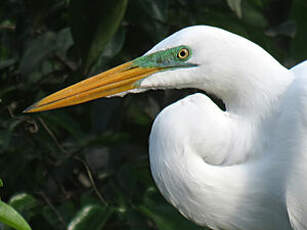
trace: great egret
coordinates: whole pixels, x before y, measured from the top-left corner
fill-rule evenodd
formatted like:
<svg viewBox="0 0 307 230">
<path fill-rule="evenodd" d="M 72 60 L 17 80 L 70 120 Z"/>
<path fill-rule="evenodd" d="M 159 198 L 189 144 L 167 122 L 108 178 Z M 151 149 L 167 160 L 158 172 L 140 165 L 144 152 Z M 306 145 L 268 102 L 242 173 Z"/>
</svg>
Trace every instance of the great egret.
<svg viewBox="0 0 307 230">
<path fill-rule="evenodd" d="M 162 41 L 141 57 L 64 89 L 45 98 L 28 108 L 24 112 L 35 112 L 53 109 L 85 102 L 100 97 L 141 92 L 149 89 L 186 88 L 196 88 L 213 94 L 223 100 L 226 106 L 226 112 L 219 109 L 206 95 L 198 93 L 187 97 L 165 108 L 155 119 L 150 136 L 149 150 L 152 175 L 162 195 L 186 217 L 198 224 L 215 229 L 240 230 L 277 230 L 293 229 L 300 230 L 307 229 L 307 65 L 306 61 L 289 70 L 285 68 L 262 48 L 244 38 L 218 28 L 207 26 L 193 26 L 181 30 Z"/>
</svg>

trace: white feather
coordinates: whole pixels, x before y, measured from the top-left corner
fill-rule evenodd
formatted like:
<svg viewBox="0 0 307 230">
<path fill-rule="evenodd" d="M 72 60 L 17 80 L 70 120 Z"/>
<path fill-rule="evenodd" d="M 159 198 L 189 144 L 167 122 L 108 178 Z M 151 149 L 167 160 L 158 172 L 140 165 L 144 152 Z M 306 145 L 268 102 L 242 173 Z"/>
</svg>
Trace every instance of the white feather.
<svg viewBox="0 0 307 230">
<path fill-rule="evenodd" d="M 181 45 L 188 45 L 192 50 L 192 56 L 188 62 L 197 63 L 199 67 L 178 69 L 156 73 L 140 82 L 141 89 L 172 88 L 196 88 L 215 94 L 225 102 L 227 111 L 223 112 L 206 96 L 202 94 L 191 95 L 165 108 L 155 120 L 150 137 L 150 163 L 153 177 L 162 194 L 170 202 L 185 216 L 198 224 L 208 226 L 214 229 L 241 230 L 282 230 L 293 229 L 300 230 L 307 229 L 307 79 L 307 61 L 288 71 L 262 48 L 243 38 L 223 30 L 207 26 L 193 26 L 177 32 L 154 47 L 149 53 Z"/>
</svg>

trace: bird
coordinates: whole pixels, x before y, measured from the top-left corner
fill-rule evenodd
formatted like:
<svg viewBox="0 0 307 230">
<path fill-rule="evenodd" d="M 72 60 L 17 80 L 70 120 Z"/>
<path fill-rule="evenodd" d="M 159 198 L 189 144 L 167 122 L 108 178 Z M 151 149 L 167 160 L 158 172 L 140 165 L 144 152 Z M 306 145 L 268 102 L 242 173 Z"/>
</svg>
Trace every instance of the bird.
<svg viewBox="0 0 307 230">
<path fill-rule="evenodd" d="M 26 113 L 45 111 L 77 104 L 103 97 L 123 96 L 129 93 L 139 93 L 152 89 L 172 89 L 194 88 L 200 91 L 188 96 L 164 108 L 157 116 L 153 123 L 149 139 L 149 159 L 152 176 L 158 188 L 166 200 L 174 206 L 183 216 L 197 224 L 217 230 L 291 230 L 307 230 L 307 66 L 307 60 L 290 69 L 286 68 L 261 47 L 245 38 L 217 27 L 205 25 L 195 25 L 181 29 L 160 42 L 142 56 L 61 90 L 44 98 L 26 109 Z M 225 103 L 226 110 L 221 110 L 205 93 L 214 95 Z"/>
</svg>

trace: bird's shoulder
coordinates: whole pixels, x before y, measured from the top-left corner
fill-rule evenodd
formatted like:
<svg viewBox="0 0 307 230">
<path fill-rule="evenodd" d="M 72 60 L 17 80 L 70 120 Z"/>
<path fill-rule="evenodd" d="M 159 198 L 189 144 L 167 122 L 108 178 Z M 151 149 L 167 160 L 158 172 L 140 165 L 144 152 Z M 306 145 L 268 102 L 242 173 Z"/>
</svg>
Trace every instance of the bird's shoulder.
<svg viewBox="0 0 307 230">
<path fill-rule="evenodd" d="M 305 197 L 307 190 L 307 185 L 306 181 L 307 169 L 306 165 L 307 161 L 307 133 L 307 65 L 307 60 L 290 69 L 294 76 L 294 80 L 288 90 L 286 99 L 283 104 L 283 109 L 284 119 L 282 119 L 280 123 L 283 128 L 284 138 L 283 146 L 279 148 L 286 150 L 287 154 L 283 155 L 288 159 L 285 161 L 287 164 L 287 178 L 286 199 L 288 212 L 291 224 L 295 229 L 307 229 L 306 221 L 307 203 Z M 279 142 L 281 146 L 283 144 Z"/>
<path fill-rule="evenodd" d="M 191 95 L 190 95 L 183 98 L 183 99 L 179 100 L 163 109 L 161 113 L 161 115 L 165 115 L 167 113 L 169 114 L 174 113 L 174 115 L 178 116 L 181 114 L 186 114 L 197 112 L 201 112 L 199 113 L 206 112 L 216 112 L 214 113 L 223 112 L 219 108 L 209 97 L 204 94 L 200 93 L 196 93 Z M 180 114 L 176 114 L 177 112 L 181 112 Z"/>
<path fill-rule="evenodd" d="M 307 60 L 304 61 L 298 64 L 291 68 L 291 71 L 295 73 L 297 75 L 305 75 L 306 79 L 307 78 L 306 73 L 307 75 Z"/>
<path fill-rule="evenodd" d="M 224 116 L 224 112 L 207 96 L 201 93 L 197 93 L 188 96 L 168 106 L 161 111 L 156 118 L 153 124 L 152 130 L 152 134 L 157 135 L 167 135 L 171 136 L 175 138 L 182 138 L 187 135 L 188 132 L 193 133 L 196 126 L 197 127 L 206 127 L 212 125 L 212 120 L 219 120 L 219 116 Z"/>
<path fill-rule="evenodd" d="M 276 127 L 282 128 L 284 129 L 285 133 L 288 133 L 292 126 L 298 127 L 294 130 L 303 130 L 307 129 L 307 60 L 297 65 L 290 69 L 290 71 L 293 75 L 293 80 L 291 84 L 287 90 L 286 90 L 281 98 L 281 102 L 279 108 L 279 113 L 277 113 L 277 117 L 274 117 L 274 122 L 271 120 L 272 124 L 276 124 Z M 277 136 L 283 135 L 282 132 Z"/>
<path fill-rule="evenodd" d="M 307 60 L 293 67 L 291 70 L 294 76 L 294 79 L 288 93 L 288 105 L 295 105 L 297 110 L 306 115 L 307 115 Z"/>
<path fill-rule="evenodd" d="M 305 61 L 300 63 L 296 65 L 292 68 L 289 70 L 293 73 L 294 77 L 294 80 L 292 86 L 292 88 L 300 93 L 304 93 L 307 92 L 307 60 Z"/>
<path fill-rule="evenodd" d="M 209 97 L 204 94 L 200 93 L 196 93 L 179 100 L 163 109 L 156 118 L 155 123 L 167 123 L 172 126 L 173 124 L 195 122 L 198 120 L 203 122 L 207 117 L 207 120 L 210 116 L 214 117 L 224 113 Z"/>
</svg>

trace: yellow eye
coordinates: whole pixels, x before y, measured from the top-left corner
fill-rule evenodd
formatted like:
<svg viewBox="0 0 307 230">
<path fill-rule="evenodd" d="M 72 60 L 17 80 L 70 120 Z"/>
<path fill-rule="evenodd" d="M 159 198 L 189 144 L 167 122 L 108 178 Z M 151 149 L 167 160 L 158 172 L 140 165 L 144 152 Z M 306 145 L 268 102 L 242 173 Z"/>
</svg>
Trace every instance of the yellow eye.
<svg viewBox="0 0 307 230">
<path fill-rule="evenodd" d="M 178 58 L 181 59 L 186 59 L 189 55 L 189 50 L 187 48 L 183 48 L 181 49 L 180 49 L 177 55 Z"/>
</svg>

